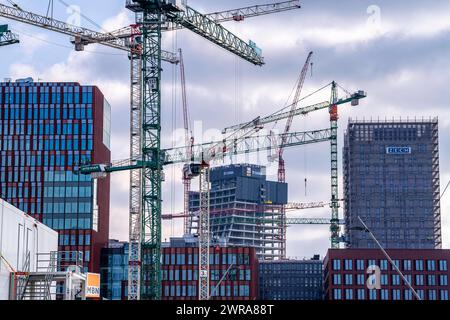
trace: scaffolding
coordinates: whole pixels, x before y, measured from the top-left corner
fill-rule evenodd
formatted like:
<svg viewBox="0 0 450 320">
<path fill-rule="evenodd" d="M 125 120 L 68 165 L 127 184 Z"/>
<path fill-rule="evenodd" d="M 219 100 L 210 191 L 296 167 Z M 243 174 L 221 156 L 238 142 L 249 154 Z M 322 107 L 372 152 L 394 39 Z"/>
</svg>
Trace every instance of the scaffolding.
<svg viewBox="0 0 450 320">
<path fill-rule="evenodd" d="M 23 267 L 23 271 L 17 272 L 11 272 L 10 296 L 10 300 L 85 300 L 85 292 L 86 276 L 83 272 L 83 253 L 78 251 L 53 251 L 48 253 L 40 253 L 36 254 L 36 271 L 30 272 L 30 255 L 28 254 Z"/>
<path fill-rule="evenodd" d="M 402 119 L 382 120 L 378 119 L 350 120 L 345 134 L 344 161 L 345 223 L 347 231 L 347 245 L 353 248 L 371 248 L 374 244 L 366 235 L 359 232 L 352 231 L 352 227 L 358 226 L 357 215 L 361 217 L 368 225 L 385 248 L 437 249 L 442 248 L 440 205 L 439 156 L 438 129 L 438 118 L 404 118 Z"/>
</svg>

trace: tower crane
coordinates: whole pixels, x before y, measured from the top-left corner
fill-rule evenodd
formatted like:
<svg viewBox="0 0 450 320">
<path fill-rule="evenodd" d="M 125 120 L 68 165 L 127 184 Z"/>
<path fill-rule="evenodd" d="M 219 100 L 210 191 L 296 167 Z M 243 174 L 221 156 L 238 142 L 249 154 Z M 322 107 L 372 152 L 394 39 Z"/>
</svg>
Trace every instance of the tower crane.
<svg viewBox="0 0 450 320">
<path fill-rule="evenodd" d="M 11 7 L 0 4 L 0 16 L 72 36 L 76 51 L 82 51 L 88 43 L 97 43 L 130 52 L 131 68 L 131 130 L 132 136 L 131 155 L 136 156 L 139 152 L 145 161 L 152 163 L 140 172 L 131 173 L 130 207 L 129 300 L 142 298 L 157 299 L 161 296 L 160 277 L 160 222 L 162 165 L 158 159 L 161 153 L 160 144 L 161 123 L 160 118 L 160 105 L 161 61 L 177 62 L 176 56 L 161 49 L 161 33 L 165 30 L 171 30 L 184 27 L 200 35 L 221 47 L 256 65 L 263 65 L 263 60 L 260 51 L 252 41 L 248 44 L 238 38 L 211 19 L 187 6 L 182 1 L 131 0 L 126 0 L 126 7 L 136 13 L 136 24 L 113 33 L 104 34 L 68 24 L 54 19 L 27 12 L 15 4 Z M 257 11 L 251 12 L 251 8 L 245 8 L 251 17 L 267 13 L 284 11 L 299 8 L 298 1 L 289 1 L 277 5 L 262 7 Z M 141 249 L 144 249 L 144 260 L 141 256 Z M 165 28 L 168 23 L 175 28 Z M 230 21 L 225 16 L 224 21 Z M 141 278 L 146 280 L 141 284 Z"/>
<path fill-rule="evenodd" d="M 8 25 L 0 25 L 0 46 L 5 46 L 19 43 L 19 40 L 18 35 L 17 35 L 13 33 L 9 30 Z"/>
<path fill-rule="evenodd" d="M 204 300 L 209 299 L 209 248 L 210 244 L 209 225 L 209 192 L 210 188 L 209 179 L 209 166 L 211 162 L 223 160 L 228 156 L 232 155 L 247 154 L 253 152 L 266 151 L 274 148 L 274 141 L 273 136 L 246 136 L 239 138 L 233 137 L 233 139 L 227 140 L 210 142 L 202 144 L 192 145 L 192 155 L 186 154 L 186 146 L 175 148 L 161 150 L 161 163 L 165 165 L 183 163 L 189 163 L 190 178 L 199 177 L 200 183 L 200 199 L 201 204 L 199 214 L 199 299 Z M 154 163 L 143 161 L 142 156 L 137 158 L 118 161 L 108 164 L 89 164 L 80 166 L 78 170 L 80 174 L 91 174 L 98 175 L 100 172 L 106 174 L 121 171 L 145 169 Z M 323 130 L 291 133 L 284 137 L 285 141 L 285 147 L 289 147 L 329 141 L 331 132 L 328 128 Z M 274 137 L 277 144 L 281 143 L 282 135 Z"/>
<path fill-rule="evenodd" d="M 300 108 L 292 108 L 287 112 L 276 112 L 268 116 L 262 118 L 258 117 L 248 122 L 243 123 L 225 128 L 222 132 L 224 134 L 237 131 L 242 132 L 249 130 L 259 130 L 263 128 L 265 124 L 284 119 L 288 119 L 298 115 L 303 115 L 324 109 L 328 109 L 330 117 L 330 128 L 332 136 L 330 140 L 331 148 L 331 155 L 330 159 L 331 165 L 331 197 L 330 206 L 332 210 L 330 224 L 331 222 L 330 231 L 331 235 L 330 239 L 332 248 L 338 248 L 342 239 L 339 235 L 340 228 L 339 223 L 339 205 L 338 182 L 338 161 L 337 150 L 338 114 L 338 108 L 342 105 L 349 103 L 353 106 L 359 105 L 359 101 L 367 97 L 367 93 L 361 90 L 351 93 L 344 90 L 348 95 L 343 98 L 338 98 L 338 85 L 334 80 L 331 84 L 331 97 L 330 101 L 326 101 L 316 104 Z M 298 99 L 293 99 L 295 104 Z"/>
<path fill-rule="evenodd" d="M 287 135 L 290 131 L 292 124 L 294 116 L 294 112 L 296 109 L 299 101 L 310 63 L 312 58 L 313 52 L 310 52 L 302 69 L 293 102 L 291 106 L 290 112 L 288 117 L 286 123 L 283 136 Z M 284 183 L 286 182 L 285 167 L 285 162 L 283 158 L 284 146 L 284 139 L 282 139 L 278 152 L 278 182 Z M 281 253 L 282 259 L 286 259 L 286 228 L 287 227 L 283 226 L 282 230 L 282 249 Z M 281 211 L 281 218 L 284 223 L 286 216 L 286 212 L 284 206 L 282 206 Z"/>
<path fill-rule="evenodd" d="M 180 76 L 182 96 L 183 114 L 183 119 L 185 135 L 185 139 L 186 153 L 188 157 L 192 157 L 192 146 L 194 142 L 194 138 L 191 131 L 189 129 L 189 119 L 187 99 L 187 95 L 185 73 L 184 61 L 182 51 L 182 49 L 179 49 L 180 67 Z M 189 170 L 187 163 L 184 168 L 182 177 L 184 189 L 184 225 L 184 234 L 188 234 L 189 222 L 189 196 L 191 181 L 190 177 L 186 174 Z"/>
</svg>

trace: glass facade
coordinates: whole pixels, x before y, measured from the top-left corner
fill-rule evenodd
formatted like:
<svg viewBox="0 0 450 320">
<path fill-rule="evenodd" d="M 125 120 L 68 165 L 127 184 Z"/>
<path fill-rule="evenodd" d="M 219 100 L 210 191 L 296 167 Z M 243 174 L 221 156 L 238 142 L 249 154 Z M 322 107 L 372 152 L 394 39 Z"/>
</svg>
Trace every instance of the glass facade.
<svg viewBox="0 0 450 320">
<path fill-rule="evenodd" d="M 310 260 L 295 260 L 273 261 L 261 261 L 259 265 L 259 271 L 260 299 L 265 300 L 323 300 L 323 291 L 322 286 L 323 282 L 322 261 L 317 256 Z M 338 277 L 333 280 L 339 283 L 342 280 Z"/>
<path fill-rule="evenodd" d="M 93 220 L 94 183 L 90 176 L 77 175 L 73 172 L 76 166 L 83 162 L 103 161 L 110 162 L 109 146 L 102 146 L 104 153 L 94 150 L 96 138 L 96 126 L 110 131 L 110 106 L 108 117 L 101 122 L 95 120 L 95 113 L 103 114 L 103 99 L 95 99 L 103 96 L 95 86 L 81 86 L 76 83 L 49 83 L 0 83 L 0 179 L 2 198 L 59 232 L 59 245 L 61 250 L 74 250 L 83 251 L 87 269 L 93 271 L 99 268 L 91 263 L 94 245 Z M 108 221 L 109 209 L 105 210 L 105 204 L 109 206 L 109 199 L 102 198 L 101 203 L 104 216 Z M 103 239 L 108 230 L 103 230 Z"/>
<path fill-rule="evenodd" d="M 128 243 L 114 240 L 110 240 L 108 247 L 102 249 L 100 273 L 101 277 L 101 297 L 111 300 L 122 300 L 126 299 L 128 292 Z"/>
<path fill-rule="evenodd" d="M 374 248 L 377 246 L 367 233 L 356 230 L 353 227 L 360 227 L 358 216 L 364 221 L 385 248 L 433 249 L 441 247 L 441 230 L 439 177 L 438 119 L 429 120 L 379 121 L 350 121 L 345 135 L 344 158 L 344 199 L 346 232 L 350 248 Z"/>
</svg>

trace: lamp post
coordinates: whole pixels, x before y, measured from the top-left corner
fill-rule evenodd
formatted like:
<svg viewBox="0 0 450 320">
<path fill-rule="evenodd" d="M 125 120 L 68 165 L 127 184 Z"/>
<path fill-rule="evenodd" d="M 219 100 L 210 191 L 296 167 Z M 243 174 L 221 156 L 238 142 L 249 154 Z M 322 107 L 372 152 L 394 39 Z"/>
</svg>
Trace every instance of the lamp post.
<svg viewBox="0 0 450 320">
<path fill-rule="evenodd" d="M 358 219 L 363 226 L 363 228 L 359 227 L 354 227 L 349 229 L 363 231 L 368 233 L 375 242 L 382 252 L 387 259 L 406 284 L 409 289 L 410 289 L 417 300 L 422 300 L 411 284 L 403 274 L 385 250 L 375 236 L 361 218 L 358 215 Z"/>
</svg>

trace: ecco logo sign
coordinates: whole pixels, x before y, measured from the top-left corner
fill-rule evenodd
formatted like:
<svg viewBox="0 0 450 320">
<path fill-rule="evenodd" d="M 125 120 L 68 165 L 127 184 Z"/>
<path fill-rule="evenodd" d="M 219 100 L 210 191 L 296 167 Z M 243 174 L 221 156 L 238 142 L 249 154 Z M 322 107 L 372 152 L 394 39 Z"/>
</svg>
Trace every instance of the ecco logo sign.
<svg viewBox="0 0 450 320">
<path fill-rule="evenodd" d="M 412 148 L 410 147 L 387 147 L 386 149 L 386 153 L 389 154 L 411 154 L 412 150 Z"/>
</svg>

